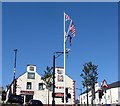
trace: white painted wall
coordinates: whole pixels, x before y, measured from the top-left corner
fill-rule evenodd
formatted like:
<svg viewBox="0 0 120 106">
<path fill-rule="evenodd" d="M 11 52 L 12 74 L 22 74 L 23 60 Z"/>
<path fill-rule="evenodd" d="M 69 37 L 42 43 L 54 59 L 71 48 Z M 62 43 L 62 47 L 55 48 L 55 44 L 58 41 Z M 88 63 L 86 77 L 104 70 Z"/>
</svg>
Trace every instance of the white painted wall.
<svg viewBox="0 0 120 106">
<path fill-rule="evenodd" d="M 15 93 L 19 95 L 21 90 L 30 91 L 34 91 L 34 94 L 33 99 L 38 99 L 42 101 L 42 103 L 47 104 L 47 89 L 42 90 L 38 90 L 38 84 L 41 83 L 45 83 L 43 82 L 45 81 L 41 80 L 41 76 L 36 72 L 35 73 L 35 79 L 27 79 L 27 72 L 21 76 L 17 79 L 17 86 L 18 84 L 17 89 L 17 93 Z M 27 82 L 31 82 L 32 84 L 32 89 L 26 89 L 27 83 Z"/>
<path fill-rule="evenodd" d="M 113 88 L 106 90 L 106 94 L 104 91 L 104 94 L 100 102 L 99 95 L 98 91 L 95 95 L 96 99 L 95 97 L 94 103 L 97 104 L 101 103 L 106 104 L 106 103 L 109 104 L 118 104 L 119 103 L 120 105 L 120 99 L 119 101 L 120 97 L 120 87 L 118 88 Z M 83 103 L 87 104 L 87 93 L 85 93 L 79 96 L 79 102 L 81 105 L 81 96 L 82 98 L 82 103 L 85 104 Z M 100 89 L 101 88 L 97 86 L 95 89 L 96 91 Z M 89 97 L 89 104 L 91 104 L 91 97 Z M 88 95 L 90 96 L 91 94 L 89 91 Z"/>
</svg>

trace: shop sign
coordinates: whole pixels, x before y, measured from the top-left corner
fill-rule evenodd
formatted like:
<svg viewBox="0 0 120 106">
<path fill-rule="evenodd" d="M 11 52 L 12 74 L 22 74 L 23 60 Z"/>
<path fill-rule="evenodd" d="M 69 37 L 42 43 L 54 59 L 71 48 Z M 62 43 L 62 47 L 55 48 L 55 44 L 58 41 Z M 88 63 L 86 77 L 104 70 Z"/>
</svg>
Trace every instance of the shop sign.
<svg viewBox="0 0 120 106">
<path fill-rule="evenodd" d="M 27 95 L 34 95 L 34 91 L 28 91 L 22 90 L 21 89 L 20 94 Z"/>
</svg>

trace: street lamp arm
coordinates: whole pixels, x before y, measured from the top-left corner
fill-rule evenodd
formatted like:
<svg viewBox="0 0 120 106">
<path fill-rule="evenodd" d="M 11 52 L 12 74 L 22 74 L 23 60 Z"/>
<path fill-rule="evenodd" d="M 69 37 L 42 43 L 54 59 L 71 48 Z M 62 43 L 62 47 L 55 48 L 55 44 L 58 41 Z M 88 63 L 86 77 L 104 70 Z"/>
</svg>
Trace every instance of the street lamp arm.
<svg viewBox="0 0 120 106">
<path fill-rule="evenodd" d="M 54 58 L 56 59 L 57 58 L 63 54 L 64 54 L 64 52 L 54 52 L 54 56 L 56 54 L 58 55 Z M 68 54 L 70 50 L 71 49 L 66 49 L 66 52 L 65 53 Z"/>
<path fill-rule="evenodd" d="M 55 59 L 62 55 L 64 53 L 56 53 L 57 55 L 55 58 Z"/>
</svg>

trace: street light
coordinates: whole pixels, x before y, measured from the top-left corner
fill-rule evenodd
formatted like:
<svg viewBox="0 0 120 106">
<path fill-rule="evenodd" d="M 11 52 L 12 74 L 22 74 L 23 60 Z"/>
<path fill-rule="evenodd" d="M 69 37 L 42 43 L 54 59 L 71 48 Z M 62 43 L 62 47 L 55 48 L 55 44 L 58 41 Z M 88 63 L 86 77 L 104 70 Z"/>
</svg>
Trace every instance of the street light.
<svg viewBox="0 0 120 106">
<path fill-rule="evenodd" d="M 53 91 L 52 95 L 53 99 L 52 102 L 52 106 L 55 106 L 55 59 L 62 55 L 64 52 L 54 52 L 53 59 Z M 69 53 L 70 49 L 66 48 L 66 52 L 64 53 Z"/>
<path fill-rule="evenodd" d="M 14 63 L 15 61 L 14 66 L 14 75 L 13 79 L 14 83 L 13 82 L 14 85 L 13 90 L 13 94 L 17 95 L 16 94 L 16 63 L 17 53 L 17 49 L 14 49 L 15 55 L 15 59 Z"/>
<path fill-rule="evenodd" d="M 81 106 L 82 104 L 82 89 L 76 88 L 76 90 L 80 90 L 81 92 Z"/>
</svg>

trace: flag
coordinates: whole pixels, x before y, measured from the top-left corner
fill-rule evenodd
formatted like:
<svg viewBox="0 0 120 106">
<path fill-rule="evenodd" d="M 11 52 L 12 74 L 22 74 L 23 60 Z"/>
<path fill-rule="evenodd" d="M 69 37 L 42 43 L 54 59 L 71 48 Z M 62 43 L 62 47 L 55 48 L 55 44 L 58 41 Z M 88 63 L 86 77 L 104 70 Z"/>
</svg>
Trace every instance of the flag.
<svg viewBox="0 0 120 106">
<path fill-rule="evenodd" d="M 65 21 L 68 21 L 69 22 L 69 26 L 66 33 L 66 30 L 64 34 L 65 36 L 65 42 L 67 42 L 68 37 L 69 39 L 70 47 L 72 43 L 72 39 L 75 35 L 75 31 L 76 33 L 75 27 L 72 20 L 69 16 L 70 15 L 68 15 L 65 13 L 64 12 L 65 17 Z M 66 25 L 66 22 L 65 23 Z M 67 22 L 67 24 L 68 24 L 68 23 Z M 66 27 L 65 26 L 65 28 L 66 28 Z"/>
<path fill-rule="evenodd" d="M 70 32 L 71 32 L 74 38 L 75 35 L 75 27 L 73 23 L 73 21 L 70 28 Z"/>
<path fill-rule="evenodd" d="M 69 14 L 68 16 L 65 12 L 65 21 L 71 20 L 69 16 Z"/>
</svg>

